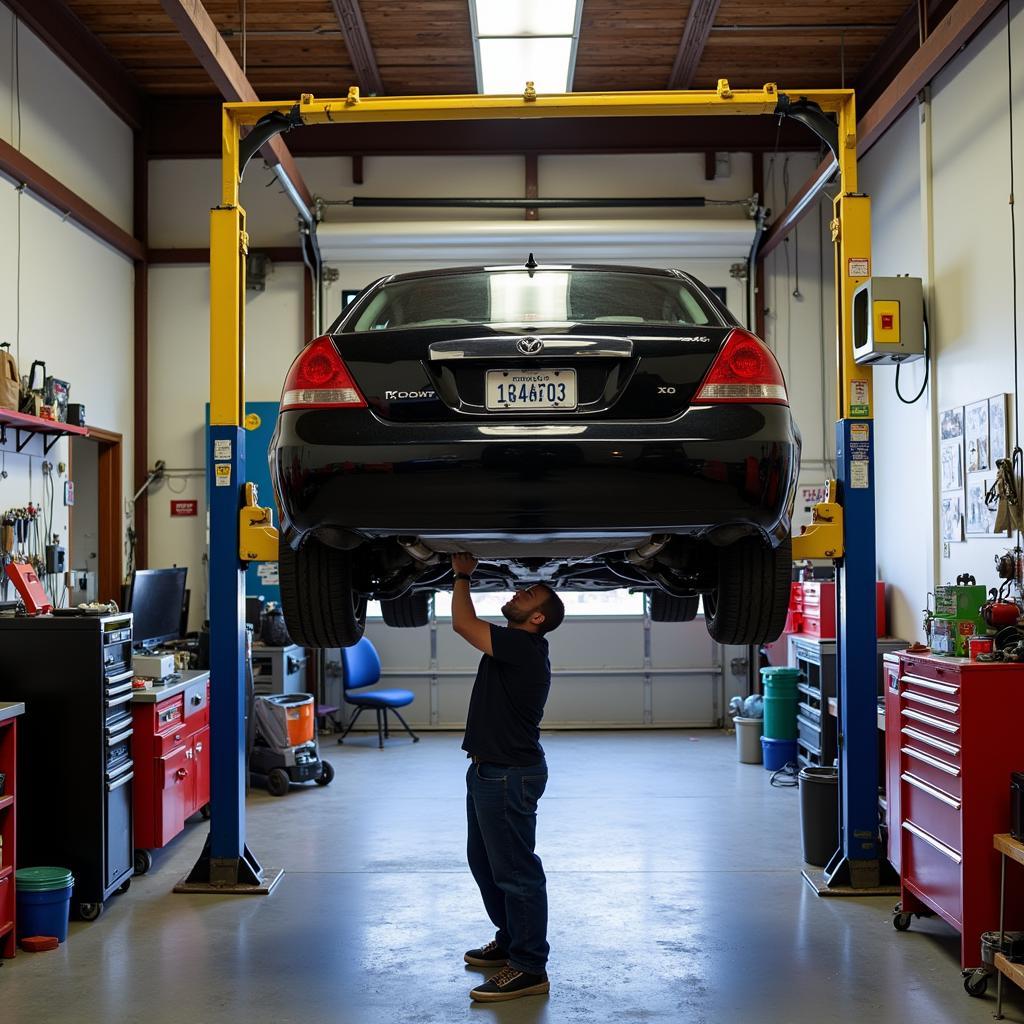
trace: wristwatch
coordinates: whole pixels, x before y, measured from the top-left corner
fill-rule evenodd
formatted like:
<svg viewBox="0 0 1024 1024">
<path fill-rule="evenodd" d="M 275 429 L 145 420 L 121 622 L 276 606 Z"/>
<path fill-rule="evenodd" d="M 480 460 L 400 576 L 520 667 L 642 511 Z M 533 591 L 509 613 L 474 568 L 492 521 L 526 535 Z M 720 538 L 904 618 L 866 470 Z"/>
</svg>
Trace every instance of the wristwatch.
<svg viewBox="0 0 1024 1024">
<path fill-rule="evenodd" d="M 454 580 L 466 580 L 467 582 L 471 582 L 472 578 L 470 574 L 458 572 L 454 574 Z"/>
</svg>

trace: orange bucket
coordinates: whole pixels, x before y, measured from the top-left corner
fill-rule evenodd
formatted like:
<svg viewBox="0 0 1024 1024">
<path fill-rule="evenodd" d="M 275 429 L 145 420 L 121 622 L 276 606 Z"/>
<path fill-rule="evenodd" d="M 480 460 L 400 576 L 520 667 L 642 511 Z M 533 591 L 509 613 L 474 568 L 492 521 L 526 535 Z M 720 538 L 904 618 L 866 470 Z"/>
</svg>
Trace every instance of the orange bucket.
<svg viewBox="0 0 1024 1024">
<path fill-rule="evenodd" d="M 314 740 L 314 699 L 312 695 L 304 694 L 289 694 L 277 697 L 276 702 L 285 708 L 287 720 L 287 726 L 290 745 L 295 747 Z"/>
</svg>

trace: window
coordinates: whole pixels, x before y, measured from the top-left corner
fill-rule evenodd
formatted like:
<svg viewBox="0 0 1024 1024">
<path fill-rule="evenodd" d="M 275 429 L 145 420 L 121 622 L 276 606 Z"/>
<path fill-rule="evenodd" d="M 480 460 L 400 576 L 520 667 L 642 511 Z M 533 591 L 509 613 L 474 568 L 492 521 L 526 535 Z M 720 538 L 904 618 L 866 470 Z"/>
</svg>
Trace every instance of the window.
<svg viewBox="0 0 1024 1024">
<path fill-rule="evenodd" d="M 533 327 L 544 324 L 639 324 L 673 326 L 699 326 L 721 323 L 717 312 L 686 280 L 668 275 L 560 268 L 528 272 L 524 270 L 486 270 L 397 280 L 380 288 L 345 328 L 345 332 L 364 332 L 423 327 L 492 324 Z"/>
</svg>

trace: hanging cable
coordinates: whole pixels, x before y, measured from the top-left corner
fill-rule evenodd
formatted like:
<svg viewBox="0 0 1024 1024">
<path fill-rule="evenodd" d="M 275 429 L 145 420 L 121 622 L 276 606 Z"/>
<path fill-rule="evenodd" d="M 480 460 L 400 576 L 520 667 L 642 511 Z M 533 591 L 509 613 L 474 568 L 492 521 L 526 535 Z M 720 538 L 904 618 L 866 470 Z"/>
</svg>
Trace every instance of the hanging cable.
<svg viewBox="0 0 1024 1024">
<path fill-rule="evenodd" d="M 924 337 L 924 353 L 925 375 L 919 391 L 912 399 L 905 398 L 900 390 L 900 373 L 903 363 L 897 363 L 895 379 L 895 387 L 896 395 L 902 403 L 909 405 L 914 404 L 921 399 L 929 383 L 930 365 L 930 333 L 928 325 L 927 315 L 923 311 Z"/>
<path fill-rule="evenodd" d="M 1008 146 L 1010 189 L 1009 200 L 1011 246 L 1013 363 L 1014 369 L 1014 462 L 1020 447 L 1020 436 L 1019 432 L 1020 412 L 1018 325 L 1018 284 L 1015 200 L 1014 123 L 1013 117 L 1014 107 L 1014 76 L 1012 51 L 1012 3 L 1008 1 L 1006 5 L 1008 129 Z M 1019 551 L 1021 545 L 1021 532 L 1019 528 L 1016 532 L 1016 545 Z"/>
</svg>

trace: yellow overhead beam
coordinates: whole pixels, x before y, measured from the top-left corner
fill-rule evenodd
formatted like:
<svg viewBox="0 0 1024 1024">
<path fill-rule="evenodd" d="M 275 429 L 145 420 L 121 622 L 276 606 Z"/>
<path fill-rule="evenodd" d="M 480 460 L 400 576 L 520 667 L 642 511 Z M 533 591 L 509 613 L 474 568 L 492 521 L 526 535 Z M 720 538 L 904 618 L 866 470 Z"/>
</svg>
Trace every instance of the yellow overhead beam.
<svg viewBox="0 0 1024 1024">
<path fill-rule="evenodd" d="M 303 124 L 333 123 L 461 120 L 495 120 L 524 118 L 737 115 L 774 114 L 780 91 L 773 82 L 758 89 L 732 89 L 724 78 L 714 90 L 653 91 L 538 94 L 530 89 L 515 95 L 456 95 L 400 97 L 363 97 L 355 86 L 342 98 L 319 99 L 304 93 L 297 105 Z M 295 107 L 295 102 L 225 103 L 225 108 L 239 125 L 251 125 L 270 112 L 289 114 Z M 837 113 L 853 94 L 852 90 L 817 90 L 784 90 L 791 100 L 806 99 L 815 102 L 824 112 Z"/>
</svg>

